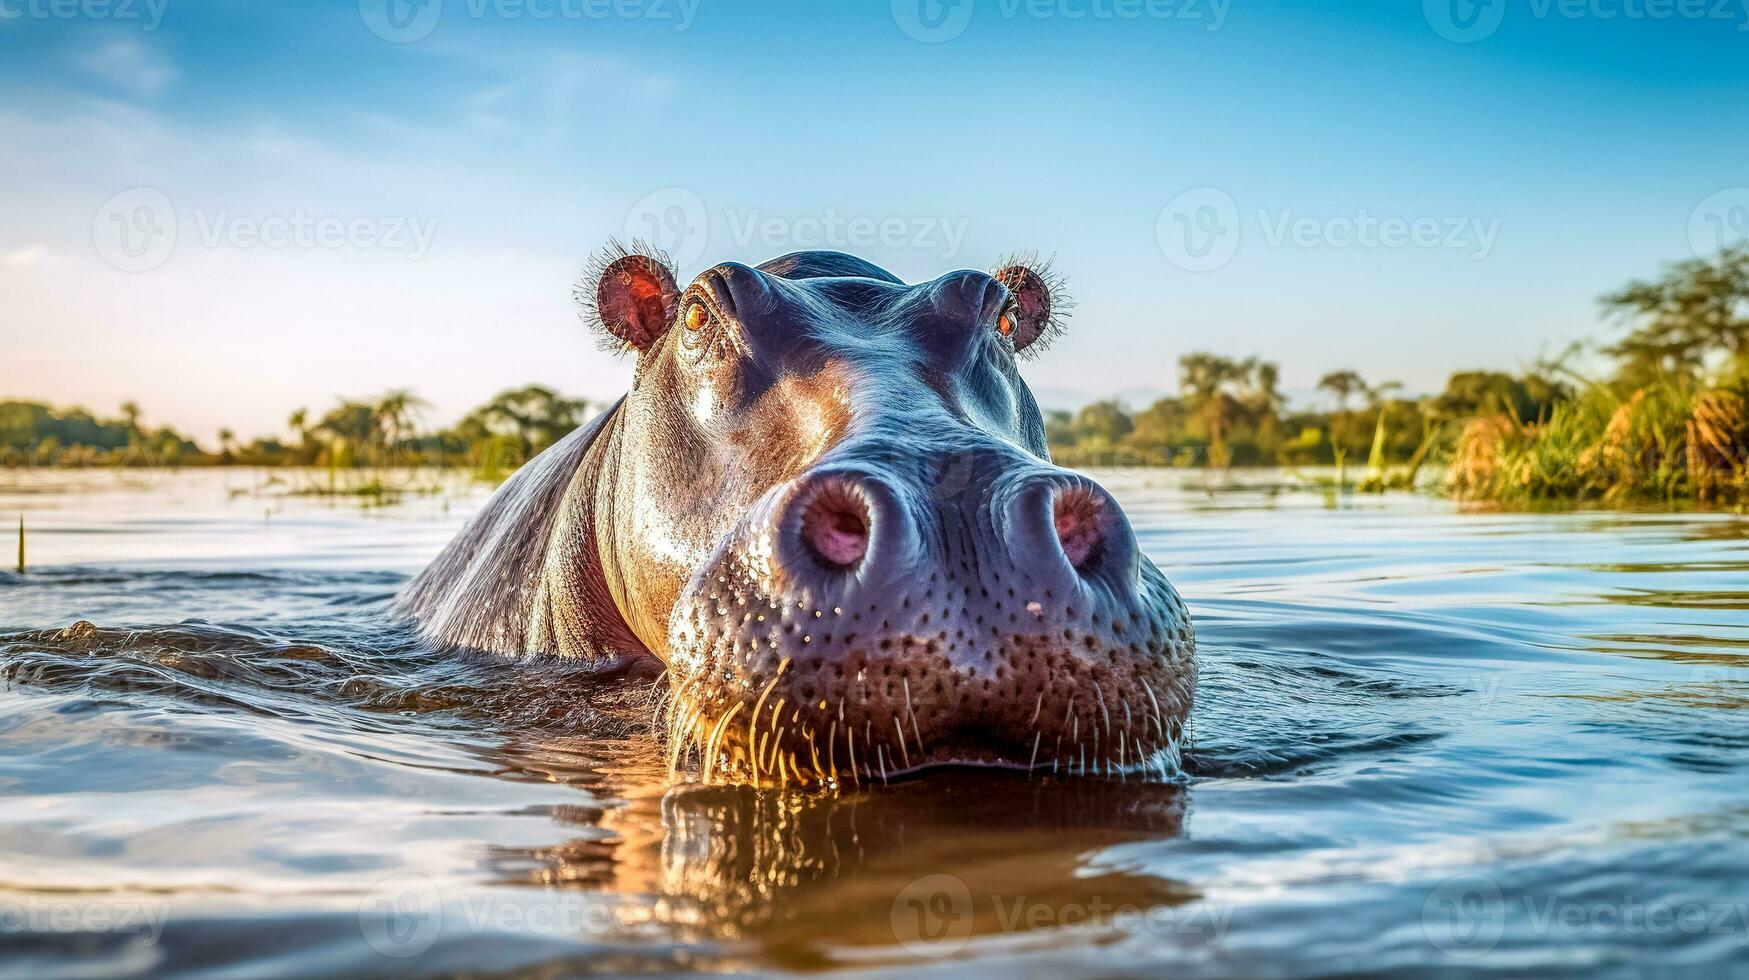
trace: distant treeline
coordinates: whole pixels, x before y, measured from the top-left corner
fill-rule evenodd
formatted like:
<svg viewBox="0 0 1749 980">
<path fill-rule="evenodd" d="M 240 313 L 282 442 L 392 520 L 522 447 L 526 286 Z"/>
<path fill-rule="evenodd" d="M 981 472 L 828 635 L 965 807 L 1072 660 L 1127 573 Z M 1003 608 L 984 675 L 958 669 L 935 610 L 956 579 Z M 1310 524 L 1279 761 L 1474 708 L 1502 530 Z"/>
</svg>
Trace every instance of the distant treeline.
<svg viewBox="0 0 1749 980">
<path fill-rule="evenodd" d="M 1393 382 L 1371 383 L 1351 369 L 1327 372 L 1317 385 L 1329 399 L 1323 408 L 1289 408 L 1279 389 L 1279 366 L 1260 357 L 1238 359 L 1205 352 L 1187 354 L 1177 363 L 1178 394 L 1135 411 L 1112 400 L 1046 416 L 1047 435 L 1054 459 L 1069 466 L 1336 466 L 1363 488 L 1378 489 L 1435 482 L 1460 497 L 1511 504 L 1584 500 L 1664 502 L 1689 499 L 1749 505 L 1749 246 L 1738 246 L 1713 257 L 1675 263 L 1654 280 L 1632 282 L 1601 300 L 1605 314 L 1626 328 L 1621 340 L 1602 349 L 1614 362 L 1606 378 L 1585 377 L 1557 359 L 1520 372 L 1464 371 L 1453 374 L 1439 394 L 1410 398 Z M 489 477 L 501 476 L 568 433 L 589 416 L 591 405 L 534 385 L 501 393 L 446 430 L 422 429 L 423 402 L 405 388 L 368 400 L 342 400 L 319 417 L 302 408 L 288 417 L 289 439 L 259 438 L 243 445 L 226 429 L 212 452 L 169 427 L 144 427 L 138 405 L 125 402 L 114 419 L 102 420 L 79 408 L 59 413 L 35 403 L 0 402 L 0 463 L 311 466 L 340 470 L 409 466 L 467 466 Z"/>
<path fill-rule="evenodd" d="M 341 469 L 429 466 L 469 466 L 494 477 L 510 471 L 585 421 L 591 408 L 585 400 L 567 398 L 540 386 L 529 386 L 502 392 L 451 427 L 432 432 L 419 424 L 427 404 L 403 388 L 369 400 L 342 399 L 320 416 L 299 408 L 286 421 L 291 438 L 261 437 L 243 444 L 230 429 L 220 429 L 217 450 L 206 450 L 173 428 L 142 426 L 139 406 L 124 402 L 119 416 L 104 421 L 79 408 L 58 413 L 43 404 L 16 401 L 0 402 L 0 465 L 193 465 L 308 466 Z"/>
</svg>

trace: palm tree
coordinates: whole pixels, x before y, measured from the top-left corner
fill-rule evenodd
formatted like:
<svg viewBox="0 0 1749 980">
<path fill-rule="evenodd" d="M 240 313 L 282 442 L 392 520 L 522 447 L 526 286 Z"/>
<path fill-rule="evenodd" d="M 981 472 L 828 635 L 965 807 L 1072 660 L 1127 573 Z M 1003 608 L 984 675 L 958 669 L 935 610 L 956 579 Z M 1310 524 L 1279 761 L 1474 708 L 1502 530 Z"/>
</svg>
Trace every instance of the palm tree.
<svg viewBox="0 0 1749 980">
<path fill-rule="evenodd" d="M 1259 445 L 1273 454 L 1277 443 L 1277 429 L 1281 413 L 1285 406 L 1285 400 L 1279 390 L 1279 368 L 1275 363 L 1253 359 L 1249 362 L 1253 364 L 1247 397 L 1248 406 L 1256 419 Z"/>
<path fill-rule="evenodd" d="M 288 428 L 298 437 L 301 450 L 307 452 L 310 444 L 310 429 L 308 423 L 309 414 L 307 408 L 300 407 L 292 412 L 288 418 Z"/>
<path fill-rule="evenodd" d="M 1391 392 L 1403 389 L 1402 383 L 1390 380 L 1375 387 L 1362 384 L 1362 392 L 1370 409 L 1377 410 L 1383 407 L 1385 396 Z"/>
<path fill-rule="evenodd" d="M 142 413 L 139 404 L 133 400 L 123 401 L 120 407 L 127 431 L 128 444 L 130 449 L 136 448 L 139 442 L 140 436 L 139 421 Z"/>
<path fill-rule="evenodd" d="M 429 404 L 415 395 L 408 389 L 392 389 L 379 398 L 373 409 L 373 426 L 377 431 L 385 458 L 392 457 L 404 438 L 410 434 L 417 418 Z"/>
<path fill-rule="evenodd" d="M 232 456 L 232 445 L 234 438 L 234 432 L 228 427 L 219 429 L 218 436 L 220 443 L 221 457 L 228 462 Z"/>
<path fill-rule="evenodd" d="M 1354 393 L 1367 391 L 1366 381 L 1356 372 L 1345 369 L 1328 373 L 1319 380 L 1317 387 L 1332 393 L 1336 403 L 1336 411 L 1332 421 L 1331 443 L 1339 465 L 1346 450 L 1345 442 L 1348 428 L 1348 400 Z"/>
<path fill-rule="evenodd" d="M 1367 384 L 1357 372 L 1345 369 L 1328 373 L 1318 381 L 1317 388 L 1331 392 L 1336 401 L 1338 414 L 1346 412 L 1348 400 L 1354 393 L 1367 391 Z"/>
<path fill-rule="evenodd" d="M 1188 404 L 1203 421 L 1209 440 L 1211 463 L 1218 467 L 1225 466 L 1227 459 L 1226 434 L 1242 414 L 1244 406 L 1227 391 L 1229 386 L 1243 383 L 1252 372 L 1254 361 L 1237 361 L 1207 353 L 1191 353 L 1180 358 L 1180 384 Z"/>
</svg>

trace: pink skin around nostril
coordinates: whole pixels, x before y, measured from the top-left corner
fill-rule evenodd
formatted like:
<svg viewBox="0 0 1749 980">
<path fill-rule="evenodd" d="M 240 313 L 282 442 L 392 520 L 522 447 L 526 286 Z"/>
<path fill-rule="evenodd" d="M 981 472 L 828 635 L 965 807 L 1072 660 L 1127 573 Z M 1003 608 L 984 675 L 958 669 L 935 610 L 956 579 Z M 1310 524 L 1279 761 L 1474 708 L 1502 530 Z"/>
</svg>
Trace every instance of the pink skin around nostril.
<svg viewBox="0 0 1749 980">
<path fill-rule="evenodd" d="M 1102 539 L 1101 526 L 1102 502 L 1092 494 L 1077 488 L 1072 488 L 1059 493 L 1054 502 L 1054 526 L 1061 548 L 1072 566 L 1080 568 L 1094 556 Z"/>
<path fill-rule="evenodd" d="M 868 515 L 863 502 L 841 488 L 829 487 L 820 492 L 805 510 L 802 523 L 802 536 L 818 556 L 828 563 L 843 567 L 854 566 L 862 560 L 868 549 Z"/>
</svg>

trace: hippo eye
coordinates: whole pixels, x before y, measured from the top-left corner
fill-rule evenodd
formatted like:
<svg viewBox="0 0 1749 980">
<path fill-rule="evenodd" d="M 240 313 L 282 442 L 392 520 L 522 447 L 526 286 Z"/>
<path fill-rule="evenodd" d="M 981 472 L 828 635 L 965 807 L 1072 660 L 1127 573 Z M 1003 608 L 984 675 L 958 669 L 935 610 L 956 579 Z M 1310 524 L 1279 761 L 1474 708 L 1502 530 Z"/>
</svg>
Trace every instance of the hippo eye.
<svg viewBox="0 0 1749 980">
<path fill-rule="evenodd" d="M 1005 337 L 1013 335 L 1016 325 L 1016 318 L 1013 310 L 1007 310 L 1000 314 L 996 325 L 997 331 Z"/>
<path fill-rule="evenodd" d="M 688 305 L 684 315 L 684 326 L 690 331 L 699 331 L 705 326 L 709 319 L 709 313 L 703 302 L 695 301 Z"/>
</svg>

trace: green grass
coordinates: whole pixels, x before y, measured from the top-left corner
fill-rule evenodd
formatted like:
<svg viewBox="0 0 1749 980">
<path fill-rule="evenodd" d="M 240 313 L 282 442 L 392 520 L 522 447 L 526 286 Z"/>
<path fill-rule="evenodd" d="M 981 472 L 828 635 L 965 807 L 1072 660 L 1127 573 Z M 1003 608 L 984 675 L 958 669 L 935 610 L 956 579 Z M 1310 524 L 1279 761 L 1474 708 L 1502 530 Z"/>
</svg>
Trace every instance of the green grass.
<svg viewBox="0 0 1749 980">
<path fill-rule="evenodd" d="M 1709 388 L 1697 384 L 1664 381 L 1626 391 L 1611 385 L 1591 384 L 1573 398 L 1556 404 L 1543 422 L 1524 424 L 1504 416 L 1470 420 L 1464 427 L 1449 460 L 1446 485 L 1457 498 L 1507 507 L 1533 508 L 1555 503 L 1670 506 L 1690 502 L 1742 508 L 1749 504 L 1749 482 L 1742 457 L 1749 442 L 1749 418 L 1741 392 L 1731 387 Z"/>
</svg>

